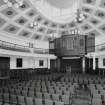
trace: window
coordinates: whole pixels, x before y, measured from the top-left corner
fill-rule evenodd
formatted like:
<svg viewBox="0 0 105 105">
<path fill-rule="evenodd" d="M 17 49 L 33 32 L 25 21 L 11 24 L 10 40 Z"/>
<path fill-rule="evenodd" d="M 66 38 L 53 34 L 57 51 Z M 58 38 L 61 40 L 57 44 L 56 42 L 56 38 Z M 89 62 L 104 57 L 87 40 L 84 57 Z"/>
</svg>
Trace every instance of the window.
<svg viewBox="0 0 105 105">
<path fill-rule="evenodd" d="M 44 61 L 43 60 L 39 60 L 39 66 L 43 66 L 44 65 Z"/>
<path fill-rule="evenodd" d="M 54 49 L 54 42 L 51 42 L 49 45 L 50 50 L 51 49 Z"/>
<path fill-rule="evenodd" d="M 98 68 L 98 58 L 95 58 L 96 68 Z"/>
<path fill-rule="evenodd" d="M 17 65 L 16 63 L 17 67 L 22 67 L 22 58 L 17 58 Z"/>
<path fill-rule="evenodd" d="M 105 57 L 103 60 L 103 66 L 105 66 Z"/>
<path fill-rule="evenodd" d="M 74 48 L 74 40 L 72 36 L 70 39 L 69 37 L 66 41 L 67 43 L 66 48 L 67 46 L 67 50 L 73 50 Z"/>
<path fill-rule="evenodd" d="M 80 39 L 80 45 L 81 47 L 84 46 L 84 39 Z"/>
</svg>

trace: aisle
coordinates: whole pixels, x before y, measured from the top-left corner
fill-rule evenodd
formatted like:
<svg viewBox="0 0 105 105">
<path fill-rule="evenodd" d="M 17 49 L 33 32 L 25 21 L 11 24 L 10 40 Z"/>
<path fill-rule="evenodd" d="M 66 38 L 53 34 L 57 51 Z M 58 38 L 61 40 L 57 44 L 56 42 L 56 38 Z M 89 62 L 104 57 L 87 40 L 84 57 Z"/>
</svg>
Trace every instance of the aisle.
<svg viewBox="0 0 105 105">
<path fill-rule="evenodd" d="M 91 103 L 91 98 L 89 90 L 83 89 L 84 88 L 79 88 L 75 90 L 75 94 L 72 98 L 72 105 L 90 105 Z"/>
</svg>

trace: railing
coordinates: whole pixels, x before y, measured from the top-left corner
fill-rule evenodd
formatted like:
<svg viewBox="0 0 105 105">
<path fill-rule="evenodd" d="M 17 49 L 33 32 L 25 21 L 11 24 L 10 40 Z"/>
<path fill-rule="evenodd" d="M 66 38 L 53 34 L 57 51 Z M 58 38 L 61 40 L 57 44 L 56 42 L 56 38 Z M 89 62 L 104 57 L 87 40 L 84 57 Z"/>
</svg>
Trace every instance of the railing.
<svg viewBox="0 0 105 105">
<path fill-rule="evenodd" d="M 34 49 L 34 53 L 43 54 L 49 54 L 49 49 L 36 48 Z"/>
<path fill-rule="evenodd" d="M 49 49 L 36 48 L 32 47 L 30 49 L 30 46 L 25 46 L 21 45 L 8 42 L 0 40 L 0 49 L 10 50 L 15 51 L 24 52 L 31 53 L 32 52 L 31 49 L 33 49 L 33 53 L 44 54 L 49 54 Z"/>
<path fill-rule="evenodd" d="M 0 40 L 0 49 L 13 50 L 13 51 L 26 52 L 30 52 L 30 50 L 28 46 L 25 46 L 21 45 L 8 42 Z"/>
<path fill-rule="evenodd" d="M 95 47 L 96 52 L 97 51 L 104 51 L 105 49 L 105 43 L 97 45 Z"/>
</svg>

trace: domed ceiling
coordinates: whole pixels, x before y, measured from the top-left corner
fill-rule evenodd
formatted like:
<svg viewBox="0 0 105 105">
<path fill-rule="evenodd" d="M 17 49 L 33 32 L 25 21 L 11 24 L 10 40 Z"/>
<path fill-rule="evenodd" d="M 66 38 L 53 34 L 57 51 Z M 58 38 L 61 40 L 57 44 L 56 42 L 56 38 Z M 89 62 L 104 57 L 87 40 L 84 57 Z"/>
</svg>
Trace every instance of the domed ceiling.
<svg viewBox="0 0 105 105">
<path fill-rule="evenodd" d="M 56 23 L 58 23 L 63 24 L 68 23 L 72 21 L 73 21 L 74 18 L 75 20 L 77 10 L 80 6 L 82 3 L 80 1 L 82 0 L 37 0 L 35 3 L 35 0 L 30 0 L 30 1 L 41 14 L 48 19 Z"/>
<path fill-rule="evenodd" d="M 50 35 L 50 34 L 55 33 L 59 33 L 59 35 L 63 34 L 67 34 L 69 33 L 76 28 L 78 28 L 84 35 L 86 34 L 95 35 L 96 37 L 101 36 L 105 37 L 105 0 L 62 0 L 24 0 L 24 5 L 18 8 L 12 7 L 7 7 L 7 5 L 2 1 L 4 0 L 0 0 L 0 32 L 7 35 L 14 36 L 20 38 L 26 38 L 31 39 L 48 41 L 51 36 Z M 76 10 L 79 6 L 81 7 L 82 11 L 86 16 L 87 18 L 82 22 L 78 24 L 76 24 L 73 22 L 72 22 L 75 17 L 75 14 Z M 35 21 L 41 26 L 36 29 L 31 28 L 30 25 L 33 21 Z"/>
</svg>

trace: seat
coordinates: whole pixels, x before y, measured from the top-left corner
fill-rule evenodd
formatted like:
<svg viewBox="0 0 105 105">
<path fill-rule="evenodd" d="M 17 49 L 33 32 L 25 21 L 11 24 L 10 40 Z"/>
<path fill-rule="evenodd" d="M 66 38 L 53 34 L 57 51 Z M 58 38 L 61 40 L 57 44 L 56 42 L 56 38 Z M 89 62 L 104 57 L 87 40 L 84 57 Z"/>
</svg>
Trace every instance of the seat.
<svg viewBox="0 0 105 105">
<path fill-rule="evenodd" d="M 59 101 L 59 94 L 52 94 L 52 99 L 55 101 Z"/>
<path fill-rule="evenodd" d="M 76 93 L 74 91 L 74 87 L 70 87 L 69 90 L 71 94 L 72 94 Z"/>
<path fill-rule="evenodd" d="M 0 101 L 0 105 L 3 105 L 2 101 L 1 103 Z"/>
<path fill-rule="evenodd" d="M 42 92 L 47 92 L 47 91 L 46 87 L 42 87 Z"/>
<path fill-rule="evenodd" d="M 22 94 L 23 96 L 27 96 L 27 90 L 22 90 Z"/>
<path fill-rule="evenodd" d="M 35 91 L 29 91 L 28 96 L 31 97 L 35 97 L 34 92 Z"/>
<path fill-rule="evenodd" d="M 102 105 L 102 103 L 101 99 L 95 98 L 93 98 L 92 101 L 92 105 Z"/>
<path fill-rule="evenodd" d="M 36 87 L 35 91 L 36 90 L 38 92 L 40 92 L 41 88 L 40 87 Z"/>
<path fill-rule="evenodd" d="M 2 90 L 4 90 L 4 93 L 9 93 L 9 89 L 6 87 Z"/>
<path fill-rule="evenodd" d="M 35 98 L 35 105 L 42 105 L 42 99 L 38 98 Z"/>
<path fill-rule="evenodd" d="M 16 105 L 17 103 L 17 96 L 12 94 L 10 94 L 10 101 L 11 105 Z"/>
<path fill-rule="evenodd" d="M 18 96 L 18 104 L 21 105 L 25 105 L 25 101 L 24 96 Z"/>
<path fill-rule="evenodd" d="M 57 88 L 56 93 L 62 95 L 62 90 L 58 89 Z"/>
<path fill-rule="evenodd" d="M 49 93 L 54 94 L 54 92 L 55 94 L 54 89 L 50 88 L 49 91 Z"/>
<path fill-rule="evenodd" d="M 4 102 L 5 103 L 9 103 L 10 102 L 10 98 L 9 93 L 5 93 L 3 94 Z"/>
<path fill-rule="evenodd" d="M 64 94 L 69 95 L 70 95 L 70 91 L 68 90 L 66 90 L 65 89 Z"/>
<path fill-rule="evenodd" d="M 22 89 L 28 91 L 30 89 L 27 87 L 25 87 Z"/>
<path fill-rule="evenodd" d="M 64 102 L 56 101 L 55 100 L 55 105 L 64 105 Z"/>
<path fill-rule="evenodd" d="M 4 94 L 0 93 L 0 102 L 3 102 L 3 95 Z"/>
<path fill-rule="evenodd" d="M 29 86 L 29 91 L 34 91 L 34 86 L 30 87 Z"/>
<path fill-rule="evenodd" d="M 15 90 L 13 89 L 8 90 L 10 91 L 10 94 L 15 94 Z"/>
<path fill-rule="evenodd" d="M 47 99 L 51 100 L 51 95 L 48 93 L 44 93 L 44 98 Z"/>
<path fill-rule="evenodd" d="M 3 93 L 3 88 L 0 88 L 0 94 Z"/>
<path fill-rule="evenodd" d="M 4 105 L 10 105 L 12 104 L 6 103 L 1 104 Z"/>
<path fill-rule="evenodd" d="M 33 98 L 31 97 L 25 97 L 26 101 L 26 105 L 34 105 L 33 100 Z"/>
<path fill-rule="evenodd" d="M 22 91 L 18 89 L 14 90 L 16 91 L 16 95 L 22 95 L 21 92 Z"/>
<path fill-rule="evenodd" d="M 93 98 L 96 98 L 101 99 L 101 94 L 93 94 Z"/>
<path fill-rule="evenodd" d="M 38 98 L 42 98 L 42 93 L 40 92 L 36 92 L 36 97 Z"/>
<path fill-rule="evenodd" d="M 53 101 L 51 100 L 45 99 L 45 105 L 53 105 Z"/>
<path fill-rule="evenodd" d="M 98 90 L 94 89 L 91 89 L 91 95 L 94 94 L 98 94 Z"/>
<path fill-rule="evenodd" d="M 100 90 L 100 94 L 103 95 L 105 95 L 105 90 Z"/>
<path fill-rule="evenodd" d="M 63 104 L 70 104 L 69 100 L 70 102 L 70 100 L 68 95 L 62 95 L 61 97 L 63 102 L 65 103 Z"/>
</svg>

